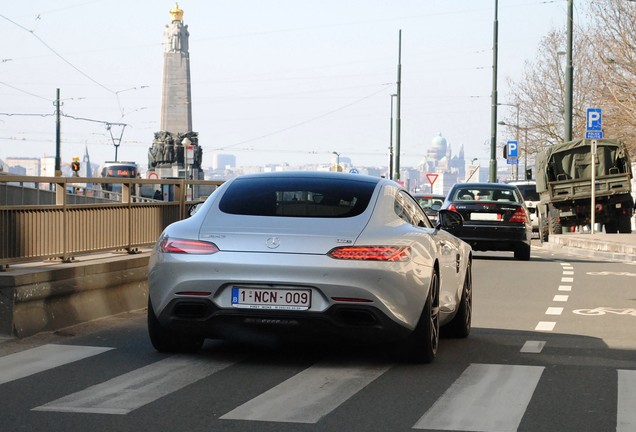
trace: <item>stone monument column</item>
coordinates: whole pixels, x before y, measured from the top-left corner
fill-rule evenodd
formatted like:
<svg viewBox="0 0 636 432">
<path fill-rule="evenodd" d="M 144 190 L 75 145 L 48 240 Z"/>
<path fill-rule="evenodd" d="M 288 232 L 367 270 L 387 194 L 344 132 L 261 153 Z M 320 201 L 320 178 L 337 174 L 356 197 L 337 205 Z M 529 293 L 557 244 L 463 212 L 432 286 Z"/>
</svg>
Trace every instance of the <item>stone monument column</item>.
<svg viewBox="0 0 636 432">
<path fill-rule="evenodd" d="M 188 42 L 189 35 L 188 26 L 183 24 L 183 10 L 177 5 L 170 12 L 172 19 L 171 23 L 166 26 L 164 33 L 164 61 L 162 91 L 161 129 L 174 135 L 187 133 L 192 131 L 192 119 L 190 65 Z"/>
</svg>

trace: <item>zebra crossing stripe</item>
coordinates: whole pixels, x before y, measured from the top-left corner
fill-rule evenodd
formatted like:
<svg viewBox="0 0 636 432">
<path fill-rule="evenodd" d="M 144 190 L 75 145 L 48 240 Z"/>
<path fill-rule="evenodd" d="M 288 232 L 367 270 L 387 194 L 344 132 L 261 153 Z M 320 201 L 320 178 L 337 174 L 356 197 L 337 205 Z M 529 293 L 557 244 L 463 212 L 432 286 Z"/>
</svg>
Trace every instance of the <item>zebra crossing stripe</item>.
<svg viewBox="0 0 636 432">
<path fill-rule="evenodd" d="M 219 371 L 235 363 L 237 359 L 212 359 L 205 357 L 175 355 L 133 371 L 38 407 L 32 410 L 39 411 L 72 412 L 86 413 L 115 414 L 124 415 L 136 409 Z"/>
<path fill-rule="evenodd" d="M 99 354 L 114 349 L 109 347 L 98 347 L 66 345 L 48 344 L 5 356 L 0 358 L 0 384 L 2 384 L 19 379 L 41 372 Z"/>
<path fill-rule="evenodd" d="M 636 406 L 636 370 L 618 370 L 618 390 L 617 413 L 617 432 L 633 432 L 636 428 L 636 412 L 634 409 Z"/>
<path fill-rule="evenodd" d="M 391 365 L 344 366 L 340 364 L 333 364 L 328 361 L 323 361 L 318 363 L 224 415 L 219 418 L 224 419 L 265 421 L 278 422 L 316 423 L 324 416 L 332 411 L 389 369 Z"/>
<path fill-rule="evenodd" d="M 472 364 L 464 372 L 433 405 L 415 425 L 414 429 L 477 431 L 486 432 L 494 431 L 501 432 L 516 432 L 544 369 L 544 367 L 534 366 L 482 364 Z"/>
</svg>

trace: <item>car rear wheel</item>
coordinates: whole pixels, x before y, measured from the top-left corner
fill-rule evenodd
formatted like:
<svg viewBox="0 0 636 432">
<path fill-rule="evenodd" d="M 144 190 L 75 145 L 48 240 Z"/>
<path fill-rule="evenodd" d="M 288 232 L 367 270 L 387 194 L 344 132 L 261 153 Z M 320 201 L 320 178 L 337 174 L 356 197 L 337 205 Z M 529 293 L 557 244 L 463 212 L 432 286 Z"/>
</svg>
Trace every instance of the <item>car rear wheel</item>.
<svg viewBox="0 0 636 432">
<path fill-rule="evenodd" d="M 435 357 L 439 342 L 439 274 L 434 270 L 431 280 L 427 300 L 417 325 L 411 334 L 404 342 L 404 353 L 407 361 L 418 363 L 431 363 Z"/>
<path fill-rule="evenodd" d="M 150 299 L 149 298 L 147 312 L 147 321 L 149 336 L 152 344 L 155 349 L 160 352 L 170 352 L 177 353 L 194 352 L 200 349 L 204 343 L 204 338 L 200 336 L 191 335 L 167 329 L 161 325 L 157 318 Z"/>
<path fill-rule="evenodd" d="M 514 258 L 518 260 L 521 260 L 526 261 L 530 260 L 531 254 L 531 246 L 527 244 L 520 244 L 514 252 Z"/>
<path fill-rule="evenodd" d="M 457 313 L 451 321 L 441 329 L 443 336 L 453 338 L 466 338 L 469 334 L 471 329 L 472 311 L 472 277 L 471 264 L 469 263 L 467 268 L 463 286 L 461 298 Z"/>
</svg>

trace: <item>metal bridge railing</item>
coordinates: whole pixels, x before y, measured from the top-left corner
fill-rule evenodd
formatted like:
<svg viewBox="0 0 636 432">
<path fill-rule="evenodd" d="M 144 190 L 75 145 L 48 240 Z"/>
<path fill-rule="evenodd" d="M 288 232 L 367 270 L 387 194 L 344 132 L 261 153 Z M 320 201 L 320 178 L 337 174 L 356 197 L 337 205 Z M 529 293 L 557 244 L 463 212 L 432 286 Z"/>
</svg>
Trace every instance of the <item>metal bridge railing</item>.
<svg viewBox="0 0 636 432">
<path fill-rule="evenodd" d="M 38 177 L 1 175 L 0 180 L 0 271 L 5 270 L 11 264 L 49 259 L 58 259 L 70 263 L 75 256 L 107 251 L 123 250 L 133 254 L 141 247 L 152 246 L 165 227 L 171 223 L 188 217 L 191 208 L 205 200 L 222 182 L 216 181 L 172 179 L 83 178 L 75 177 Z M 161 192 L 161 199 L 154 199 L 156 189 Z"/>
</svg>

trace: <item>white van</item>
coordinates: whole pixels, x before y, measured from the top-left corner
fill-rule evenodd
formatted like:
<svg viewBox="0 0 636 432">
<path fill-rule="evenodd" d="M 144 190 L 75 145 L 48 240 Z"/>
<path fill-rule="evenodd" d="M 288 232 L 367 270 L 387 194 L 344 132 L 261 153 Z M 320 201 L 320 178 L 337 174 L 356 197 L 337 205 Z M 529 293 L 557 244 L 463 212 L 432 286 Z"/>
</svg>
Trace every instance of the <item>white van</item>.
<svg viewBox="0 0 636 432">
<path fill-rule="evenodd" d="M 533 180 L 527 180 L 525 181 L 512 181 L 507 183 L 517 186 L 523 197 L 531 216 L 533 237 L 536 233 L 536 237 L 540 237 L 539 230 L 539 216 L 537 207 L 540 199 L 536 189 L 536 182 Z"/>
</svg>

